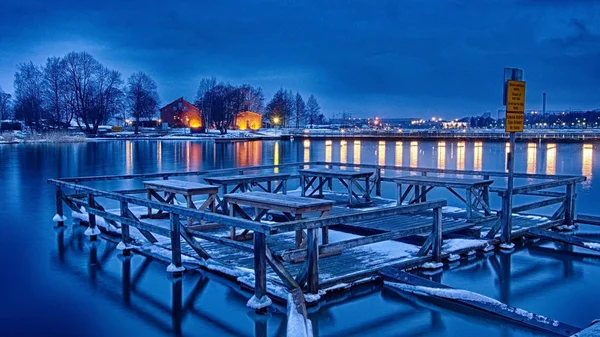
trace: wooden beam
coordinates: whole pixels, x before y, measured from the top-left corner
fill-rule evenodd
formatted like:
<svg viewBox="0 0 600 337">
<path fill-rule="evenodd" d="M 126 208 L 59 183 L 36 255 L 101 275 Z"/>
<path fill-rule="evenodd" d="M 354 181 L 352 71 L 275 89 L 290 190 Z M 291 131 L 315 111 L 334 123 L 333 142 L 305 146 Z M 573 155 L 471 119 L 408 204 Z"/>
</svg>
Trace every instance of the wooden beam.
<svg viewBox="0 0 600 337">
<path fill-rule="evenodd" d="M 432 229 L 431 225 L 425 224 L 416 227 L 378 234 L 341 241 L 329 244 L 321 245 L 319 248 L 319 254 L 321 255 L 333 253 L 349 249 L 356 247 L 384 241 L 392 240 L 404 237 L 426 233 Z M 302 259 L 307 257 L 307 249 L 296 249 L 281 252 L 279 255 L 283 260 L 287 262 Z"/>
<path fill-rule="evenodd" d="M 308 274 L 308 284 L 307 288 L 309 293 L 317 294 L 319 289 L 319 270 L 318 263 L 319 259 L 318 248 L 318 229 L 307 229 L 307 252 Z"/>
<path fill-rule="evenodd" d="M 261 233 L 254 233 L 254 261 L 255 287 L 254 295 L 257 300 L 261 300 L 265 296 L 267 295 L 266 262 L 266 238 L 265 234 Z"/>
<path fill-rule="evenodd" d="M 545 230 L 536 228 L 531 228 L 526 232 L 529 234 L 540 238 L 549 240 L 562 242 L 584 248 L 591 249 L 596 251 L 600 251 L 600 242 L 592 240 L 587 239 L 583 239 L 573 235 L 556 233 L 549 230 Z"/>
<path fill-rule="evenodd" d="M 442 244 L 442 208 L 434 208 L 433 213 L 433 224 L 432 235 L 433 235 L 432 254 L 435 262 L 441 262 Z"/>
<path fill-rule="evenodd" d="M 248 252 L 253 252 L 253 246 L 246 244 L 242 242 L 231 240 L 228 236 L 227 238 L 219 236 L 212 235 L 197 229 L 186 228 L 186 232 L 195 237 L 197 237 L 208 241 L 235 248 Z"/>
<path fill-rule="evenodd" d="M 95 195 L 118 201 L 123 201 L 127 202 L 131 205 L 137 205 L 154 209 L 158 209 L 170 213 L 176 213 L 183 217 L 191 217 L 195 219 L 222 224 L 229 226 L 233 226 L 267 234 L 271 233 L 271 226 L 267 224 L 231 217 L 221 214 L 198 210 L 176 205 L 169 204 L 165 204 L 133 196 L 120 194 L 112 192 L 95 189 L 87 186 L 79 185 L 54 179 L 49 179 L 48 183 L 74 190 L 76 193 L 79 192 L 91 193 Z"/>
<path fill-rule="evenodd" d="M 278 257 L 274 255 L 268 246 L 266 248 L 266 257 L 267 261 L 273 270 L 279 277 L 288 289 L 288 290 L 292 290 L 296 288 L 301 288 L 292 276 L 278 258 Z"/>
<path fill-rule="evenodd" d="M 460 290 L 407 273 L 394 268 L 385 268 L 379 272 L 384 278 L 392 281 L 410 285 L 415 288 L 413 293 L 419 294 L 419 289 L 423 289 L 421 293 L 430 294 L 427 290 L 431 289 L 431 295 L 456 303 L 497 315 L 504 318 L 524 324 L 524 325 L 563 336 L 569 336 L 580 330 L 579 328 L 532 313 L 525 315 L 521 314 L 522 310 L 481 295 L 464 290 Z M 473 294 L 473 296 L 443 296 L 444 292 L 441 289 L 451 291 L 462 291 L 466 294 Z M 473 299 L 474 297 L 478 297 L 484 300 Z M 389 287 L 392 289 L 398 289 L 394 287 Z"/>
<path fill-rule="evenodd" d="M 600 225 L 600 217 L 596 216 L 580 214 L 578 214 L 576 219 L 575 221 L 579 223 L 594 225 Z"/>
<path fill-rule="evenodd" d="M 559 203 L 563 203 L 566 199 L 566 198 L 563 194 L 563 196 L 553 198 L 534 202 L 519 206 L 513 207 L 513 213 L 518 213 L 528 211 L 533 209 L 540 208 Z"/>
<path fill-rule="evenodd" d="M 183 226 L 180 222 L 179 227 L 180 225 L 180 230 L 181 236 L 188 244 L 201 258 L 206 260 L 207 259 L 211 258 L 209 254 L 203 248 L 199 242 L 196 241 L 194 237 L 189 234 L 185 226 Z"/>
<path fill-rule="evenodd" d="M 179 215 L 171 212 L 170 217 L 170 223 L 171 231 L 170 229 L 171 252 L 171 258 L 172 264 L 177 268 L 182 268 L 181 249 L 180 226 L 179 219 Z"/>
</svg>

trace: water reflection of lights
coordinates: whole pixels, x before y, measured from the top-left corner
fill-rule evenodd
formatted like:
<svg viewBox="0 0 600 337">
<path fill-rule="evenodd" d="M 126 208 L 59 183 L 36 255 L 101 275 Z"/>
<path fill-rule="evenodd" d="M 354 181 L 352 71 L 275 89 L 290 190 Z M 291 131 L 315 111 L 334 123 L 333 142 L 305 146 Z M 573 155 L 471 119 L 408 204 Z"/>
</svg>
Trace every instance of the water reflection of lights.
<svg viewBox="0 0 600 337">
<path fill-rule="evenodd" d="M 527 172 L 528 174 L 532 174 L 536 173 L 537 148 L 537 144 L 535 143 L 528 143 L 527 152 Z"/>
<path fill-rule="evenodd" d="M 379 141 L 378 146 L 378 154 L 377 152 L 378 158 L 378 165 L 385 165 L 386 163 L 386 142 L 384 141 Z"/>
<path fill-rule="evenodd" d="M 457 145 L 457 157 L 456 166 L 457 170 L 464 170 L 465 166 L 465 142 L 458 142 Z"/>
<path fill-rule="evenodd" d="M 157 156 L 157 167 L 158 171 L 161 171 L 162 169 L 162 141 L 157 141 L 157 152 L 156 150 Z"/>
<path fill-rule="evenodd" d="M 582 185 L 586 188 L 590 186 L 592 178 L 593 156 L 593 144 L 584 144 L 582 154 L 582 173 L 587 179 Z"/>
<path fill-rule="evenodd" d="M 274 165 L 279 165 L 280 161 L 279 148 L 279 141 L 276 141 L 274 145 Z M 274 173 L 279 173 L 279 168 L 277 167 L 274 168 Z"/>
<path fill-rule="evenodd" d="M 310 162 L 310 142 L 309 140 L 305 140 L 303 143 L 304 148 L 303 155 L 303 162 L 306 162 L 304 163 Z M 305 164 L 304 168 L 308 170 L 309 166 Z"/>
<path fill-rule="evenodd" d="M 438 149 L 437 164 L 437 168 L 440 169 L 445 169 L 446 167 L 446 143 L 442 141 L 438 143 Z"/>
<path fill-rule="evenodd" d="M 546 174 L 552 175 L 556 174 L 556 152 L 557 154 L 556 144 L 549 143 L 546 147 Z"/>
<path fill-rule="evenodd" d="M 412 141 L 410 144 L 410 157 L 409 159 L 410 163 L 410 167 L 418 167 L 418 142 L 416 141 Z"/>
<path fill-rule="evenodd" d="M 133 172 L 133 145 L 132 141 L 128 140 L 126 142 L 126 173 L 128 174 L 132 174 Z"/>
<path fill-rule="evenodd" d="M 481 171 L 482 169 L 482 155 L 483 143 L 481 142 L 475 142 L 474 147 L 474 170 L 477 171 Z"/>
<path fill-rule="evenodd" d="M 399 141 L 397 143 L 396 141 L 395 156 L 395 165 L 398 166 L 402 166 L 403 159 L 402 161 L 403 154 L 403 142 Z"/>
<path fill-rule="evenodd" d="M 355 140 L 354 142 L 353 151 L 353 163 L 358 164 L 360 164 L 361 156 L 361 143 L 359 140 Z M 358 169 L 358 168 L 359 167 L 355 168 Z"/>
<path fill-rule="evenodd" d="M 347 142 L 344 140 L 343 139 L 340 143 L 340 163 L 346 163 L 347 161 Z"/>
<path fill-rule="evenodd" d="M 510 152 L 510 143 L 507 142 L 505 145 L 505 154 L 504 158 L 505 162 L 504 164 L 505 171 L 508 172 L 508 164 L 507 159 L 508 161 L 508 155 Z"/>
</svg>

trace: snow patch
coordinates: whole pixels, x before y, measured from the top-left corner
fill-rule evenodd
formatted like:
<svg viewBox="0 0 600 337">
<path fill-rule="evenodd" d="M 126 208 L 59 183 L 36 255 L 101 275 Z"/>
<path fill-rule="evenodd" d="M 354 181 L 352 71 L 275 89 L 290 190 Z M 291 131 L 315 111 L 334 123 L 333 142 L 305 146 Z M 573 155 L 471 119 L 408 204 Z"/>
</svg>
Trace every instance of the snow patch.
<svg viewBox="0 0 600 337">
<path fill-rule="evenodd" d="M 484 252 L 489 252 L 494 250 L 495 248 L 495 246 L 493 245 L 488 245 L 483 248 Z"/>
<path fill-rule="evenodd" d="M 600 243 L 592 242 L 584 242 L 584 246 L 591 249 L 596 250 L 600 250 Z"/>
<path fill-rule="evenodd" d="M 87 236 L 93 236 L 101 234 L 100 229 L 99 230 L 98 226 L 94 226 L 96 227 L 88 227 L 84 233 Z"/>
<path fill-rule="evenodd" d="M 181 272 L 185 271 L 185 267 L 182 266 L 178 267 L 172 263 L 167 267 L 166 271 L 170 273 L 174 273 Z"/>
<path fill-rule="evenodd" d="M 128 250 L 133 248 L 132 246 L 121 241 L 116 247 L 117 250 Z"/>
<path fill-rule="evenodd" d="M 539 322 L 545 324 L 550 324 L 554 326 L 558 326 L 559 322 L 540 315 L 536 315 L 523 309 L 512 307 L 508 305 L 489 297 L 465 290 L 457 289 L 435 288 L 420 286 L 415 286 L 385 281 L 385 284 L 398 289 L 415 294 L 429 296 L 435 296 L 444 298 L 484 304 L 494 306 L 501 310 L 517 314 L 518 315 L 530 320 L 534 319 Z"/>
<path fill-rule="evenodd" d="M 308 293 L 304 294 L 305 301 L 309 303 L 316 302 L 318 302 L 319 301 L 321 297 L 320 294 L 315 294 Z"/>
<path fill-rule="evenodd" d="M 453 252 L 470 249 L 476 248 L 488 243 L 487 240 L 467 239 L 449 239 L 444 241 L 443 248 L 444 251 Z"/>
<path fill-rule="evenodd" d="M 477 253 L 473 250 L 471 250 L 467 252 L 466 255 L 469 256 L 475 255 Z"/>
<path fill-rule="evenodd" d="M 423 264 L 422 263 L 421 268 L 428 269 L 436 269 L 441 268 L 443 267 L 443 263 L 437 262 L 427 262 Z"/>
<path fill-rule="evenodd" d="M 251 308 L 255 309 L 259 309 L 267 307 L 271 305 L 272 301 L 269 297 L 265 296 L 264 296 L 259 299 L 254 295 L 253 295 L 251 299 L 248 301 L 246 305 Z"/>
<path fill-rule="evenodd" d="M 516 246 L 512 243 L 503 243 L 499 245 L 501 249 L 509 250 L 514 248 Z"/>
<path fill-rule="evenodd" d="M 288 311 L 287 324 L 287 337 L 313 337 L 312 328 L 312 324 L 310 320 L 306 318 L 299 312 L 294 304 L 292 294 L 288 294 L 287 313 Z"/>
<path fill-rule="evenodd" d="M 62 216 L 58 214 L 55 214 L 52 220 L 55 222 L 63 222 L 67 220 L 66 216 L 62 215 Z"/>
<path fill-rule="evenodd" d="M 459 260 L 461 258 L 460 255 L 456 254 L 450 254 L 447 258 L 447 260 L 451 262 Z"/>
</svg>

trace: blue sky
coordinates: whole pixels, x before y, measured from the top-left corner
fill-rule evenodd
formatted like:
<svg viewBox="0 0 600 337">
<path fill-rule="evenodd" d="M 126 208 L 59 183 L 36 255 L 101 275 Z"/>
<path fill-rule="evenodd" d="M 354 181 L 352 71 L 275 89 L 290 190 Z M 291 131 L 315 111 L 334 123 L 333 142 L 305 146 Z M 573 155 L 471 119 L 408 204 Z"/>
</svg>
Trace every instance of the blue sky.
<svg viewBox="0 0 600 337">
<path fill-rule="evenodd" d="M 437 116 L 452 118 L 501 109 L 502 76 L 504 66 L 524 68 L 527 85 L 526 109 L 540 109 L 542 92 L 548 93 L 548 109 L 600 108 L 600 1 L 592 0 L 365 1 L 337 0 L 321 2 L 313 1 L 105 1 L 94 3 L 83 1 L 60 1 L 4 0 L 0 14 L 0 87 L 11 93 L 15 64 L 31 60 L 40 64 L 49 56 L 61 56 L 70 51 L 88 51 L 106 66 L 121 71 L 125 78 L 138 69 L 147 72 L 157 81 L 162 102 L 166 103 L 181 96 L 193 100 L 200 78 L 210 76 L 236 84 L 247 83 L 262 87 L 268 100 L 279 87 L 317 96 L 325 114 L 346 111 L 356 116 L 410 117 Z"/>
</svg>

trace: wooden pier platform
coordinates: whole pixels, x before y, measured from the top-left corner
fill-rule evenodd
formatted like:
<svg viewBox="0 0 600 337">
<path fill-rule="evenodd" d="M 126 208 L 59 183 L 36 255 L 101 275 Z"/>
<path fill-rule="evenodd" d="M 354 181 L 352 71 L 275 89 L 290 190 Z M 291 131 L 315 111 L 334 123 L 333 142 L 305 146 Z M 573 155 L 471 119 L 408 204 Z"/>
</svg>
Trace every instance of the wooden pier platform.
<svg viewBox="0 0 600 337">
<path fill-rule="evenodd" d="M 441 184 L 448 179 L 426 178 L 436 174 L 452 175 L 471 176 L 469 182 L 475 184 L 479 178 L 488 186 L 495 176 L 504 181 L 505 173 L 411 168 L 395 166 L 313 162 L 230 169 L 205 172 L 180 172 L 100 177 L 51 178 L 48 182 L 56 186 L 57 213 L 53 219 L 60 227 L 66 220 L 63 204 L 70 208 L 72 217 L 88 223 L 86 234 L 94 241 L 101 233 L 119 242 L 117 247 L 126 255 L 139 251 L 171 264 L 166 269 L 176 277 L 189 268 L 203 268 L 225 276 L 254 293 L 247 305 L 262 312 L 273 302 L 287 303 L 291 292 L 297 299 L 302 293 L 307 306 L 316 305 L 331 294 L 370 282 L 380 282 L 386 271 L 419 268 L 441 268 L 443 259 L 452 261 L 476 250 L 490 251 L 498 244 L 507 237 L 514 239 L 526 236 L 534 236 L 585 246 L 585 242 L 557 238 L 549 229 L 559 226 L 572 226 L 575 220 L 576 184 L 585 181 L 585 177 L 517 174 L 516 177 L 536 179 L 541 182 L 515 187 L 512 195 L 524 195 L 535 201 L 514 206 L 511 213 L 506 206 L 506 188 L 491 186 L 489 196 L 473 199 L 470 210 L 448 207 L 446 200 L 425 200 L 423 189 L 415 188 L 416 195 L 409 204 L 403 204 L 400 194 L 383 198 L 381 184 L 386 183 L 395 184 L 399 173 L 419 171 L 425 184 Z M 251 173 L 262 172 L 270 184 L 282 180 L 271 172 L 286 172 L 282 188 L 259 193 L 239 188 L 238 193 L 247 193 L 243 198 L 233 195 L 223 198 L 221 210 L 236 210 L 225 215 L 215 207 L 198 208 L 185 206 L 206 203 L 197 196 L 191 196 L 181 205 L 176 198 L 164 198 L 143 188 L 113 191 L 96 189 L 85 184 L 93 181 L 134 179 L 140 182 L 156 179 L 167 181 L 181 177 L 197 177 L 198 181 L 208 176 L 244 175 L 244 169 Z M 316 201 L 296 194 L 306 194 L 304 190 L 290 190 L 287 185 L 295 179 L 302 179 L 298 172 L 307 167 L 343 167 L 365 169 L 371 172 L 360 191 L 369 203 L 363 208 L 348 204 L 350 190 L 334 191 L 336 185 L 328 184 L 329 191 L 319 193 L 319 209 L 310 208 Z M 501 199 L 502 209 L 491 210 L 490 197 Z M 556 207 L 547 215 L 532 215 L 525 212 Z M 576 328 L 560 323 L 561 334 L 578 332 Z M 243 234 L 231 236 L 231 228 L 238 228 Z M 301 300 L 295 307 L 305 317 Z M 255 201 L 242 205 L 234 204 L 241 199 Z M 288 198 L 295 207 L 283 207 Z M 306 211 L 306 216 L 295 214 L 300 208 Z M 281 217 L 269 216 L 274 211 L 282 213 Z"/>
</svg>

